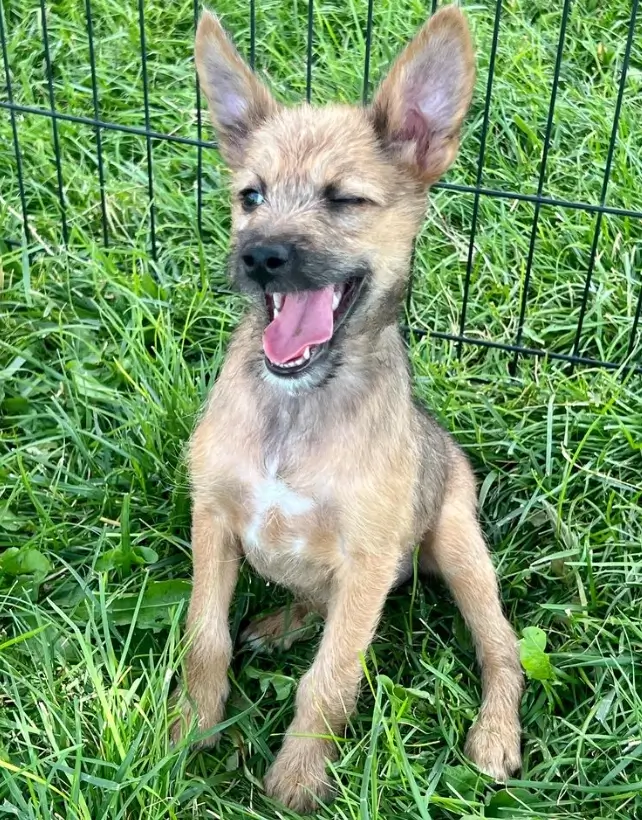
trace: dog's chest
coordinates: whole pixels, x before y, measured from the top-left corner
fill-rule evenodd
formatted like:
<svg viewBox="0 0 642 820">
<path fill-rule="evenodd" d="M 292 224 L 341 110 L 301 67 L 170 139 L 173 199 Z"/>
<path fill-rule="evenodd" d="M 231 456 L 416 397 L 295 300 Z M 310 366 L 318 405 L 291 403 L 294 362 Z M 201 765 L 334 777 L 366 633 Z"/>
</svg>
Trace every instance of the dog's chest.
<svg viewBox="0 0 642 820">
<path fill-rule="evenodd" d="M 243 536 L 244 544 L 247 550 L 259 550 L 267 548 L 277 534 L 276 529 L 284 545 L 297 552 L 305 551 L 306 543 L 293 543 L 294 537 L 298 532 L 300 536 L 309 529 L 309 519 L 316 505 L 315 499 L 291 488 L 286 482 L 275 475 L 259 478 L 248 487 L 248 521 Z"/>
<path fill-rule="evenodd" d="M 330 571 L 341 553 L 341 539 L 336 517 L 332 515 L 333 504 L 321 487 L 308 483 L 304 486 L 297 486 L 297 482 L 286 479 L 279 474 L 278 463 L 274 460 L 262 471 L 243 481 L 245 500 L 241 539 L 247 559 L 259 573 L 277 582 L 292 586 L 307 585 L 304 580 L 309 576 L 317 576 L 326 569 Z"/>
</svg>

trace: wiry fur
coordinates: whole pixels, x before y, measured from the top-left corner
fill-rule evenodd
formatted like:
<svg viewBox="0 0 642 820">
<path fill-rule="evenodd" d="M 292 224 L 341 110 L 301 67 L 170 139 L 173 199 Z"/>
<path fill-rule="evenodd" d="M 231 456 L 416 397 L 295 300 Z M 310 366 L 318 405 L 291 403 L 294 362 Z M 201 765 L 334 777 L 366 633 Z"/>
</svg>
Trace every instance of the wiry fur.
<svg viewBox="0 0 642 820">
<path fill-rule="evenodd" d="M 197 65 L 223 151 L 233 171 L 232 275 L 254 300 L 231 343 L 224 366 L 192 438 L 190 460 L 193 501 L 194 588 L 187 622 L 194 639 L 187 663 L 187 687 L 201 730 L 221 722 L 228 689 L 227 671 L 232 649 L 227 615 L 242 556 L 263 576 L 292 589 L 299 601 L 291 616 L 281 613 L 248 629 L 247 639 L 291 642 L 287 630 L 304 626 L 308 610 L 325 616 L 324 632 L 315 661 L 297 689 L 295 718 L 264 784 L 269 793 L 297 811 L 308 810 L 331 792 L 324 765 L 336 751 L 327 734 L 341 732 L 357 698 L 363 656 L 372 638 L 389 590 L 409 575 L 413 545 L 420 544 L 420 569 L 438 572 L 447 583 L 472 632 L 482 670 L 483 700 L 480 716 L 469 734 L 466 751 L 479 768 L 502 780 L 520 764 L 519 707 L 521 676 L 514 633 L 502 614 L 495 574 L 477 522 L 475 482 L 468 461 L 453 441 L 413 400 L 411 380 L 397 317 L 409 273 L 412 244 L 423 217 L 426 188 L 446 170 L 456 154 L 460 127 L 471 97 L 474 74 L 472 50 L 463 15 L 453 8 L 435 14 L 397 61 L 370 109 L 333 106 L 322 109 L 280 107 L 246 67 L 212 15 L 202 17 L 197 36 Z M 340 281 L 357 269 L 366 277 L 363 292 L 323 361 L 300 379 L 284 379 L 266 370 L 261 340 L 267 320 L 264 292 L 239 276 L 238 251 L 249 234 L 267 239 L 297 236 L 303 281 Z M 368 200 L 368 205 L 335 213 L 322 198 L 327 186 L 339 186 Z M 266 193 L 265 205 L 248 215 L 238 205 L 238 192 L 259 184 Z M 173 733 L 179 737 L 186 724 L 179 720 Z"/>
</svg>

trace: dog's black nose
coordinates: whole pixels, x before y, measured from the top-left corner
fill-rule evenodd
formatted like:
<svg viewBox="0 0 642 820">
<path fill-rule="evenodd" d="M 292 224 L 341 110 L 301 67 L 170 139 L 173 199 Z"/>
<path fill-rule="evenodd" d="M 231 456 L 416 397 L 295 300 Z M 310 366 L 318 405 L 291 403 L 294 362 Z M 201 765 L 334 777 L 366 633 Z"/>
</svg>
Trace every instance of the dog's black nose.
<svg viewBox="0 0 642 820">
<path fill-rule="evenodd" d="M 246 275 L 264 287 L 278 276 L 287 272 L 291 264 L 293 253 L 293 245 L 276 243 L 267 245 L 257 245 L 245 248 L 240 256 Z"/>
</svg>

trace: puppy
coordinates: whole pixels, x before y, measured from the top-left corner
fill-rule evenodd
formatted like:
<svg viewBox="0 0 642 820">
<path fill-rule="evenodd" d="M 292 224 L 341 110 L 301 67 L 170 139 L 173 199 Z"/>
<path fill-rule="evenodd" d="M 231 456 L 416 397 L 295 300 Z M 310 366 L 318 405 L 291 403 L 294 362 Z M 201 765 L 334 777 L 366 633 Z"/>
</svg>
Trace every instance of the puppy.
<svg viewBox="0 0 642 820">
<path fill-rule="evenodd" d="M 243 558 L 261 575 L 292 590 L 298 603 L 252 625 L 244 636 L 256 643 L 279 640 L 289 646 L 310 612 L 321 613 L 326 623 L 315 660 L 298 685 L 295 716 L 264 782 L 267 793 L 294 810 L 307 811 L 331 795 L 325 762 L 337 753 L 330 736 L 342 732 L 357 699 L 364 655 L 374 635 L 388 592 L 412 574 L 412 550 L 419 544 L 419 569 L 439 574 L 447 584 L 473 636 L 482 673 L 483 707 L 467 738 L 465 752 L 480 769 L 501 781 L 520 767 L 519 707 L 522 679 L 514 632 L 502 613 L 495 573 L 477 520 L 475 479 L 464 453 L 415 401 L 398 317 L 409 278 L 413 242 L 423 219 L 427 190 L 453 163 L 474 83 L 474 56 L 465 17 L 453 6 L 435 13 L 400 55 L 368 108 L 342 106 L 287 108 L 278 103 L 246 65 L 212 13 L 202 15 L 196 37 L 196 64 L 223 155 L 232 172 L 231 277 L 252 303 L 231 342 L 224 365 L 190 443 L 194 583 L 188 618 L 192 642 L 186 665 L 188 699 L 172 732 L 178 740 L 193 715 L 203 731 L 223 720 L 232 647 L 227 615 Z"/>
</svg>

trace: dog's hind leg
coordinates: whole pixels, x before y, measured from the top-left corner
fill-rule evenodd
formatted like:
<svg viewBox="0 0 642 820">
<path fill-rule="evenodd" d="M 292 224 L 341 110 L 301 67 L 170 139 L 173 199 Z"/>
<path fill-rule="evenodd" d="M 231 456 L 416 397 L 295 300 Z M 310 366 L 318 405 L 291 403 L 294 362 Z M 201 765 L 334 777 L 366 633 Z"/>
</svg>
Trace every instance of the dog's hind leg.
<svg viewBox="0 0 642 820">
<path fill-rule="evenodd" d="M 247 644 L 254 649 L 262 649 L 270 651 L 274 649 L 287 650 L 297 641 L 307 639 L 313 636 L 315 632 L 315 627 L 313 620 L 316 610 L 309 604 L 302 602 L 295 602 L 263 617 L 252 620 L 241 636 L 241 642 Z"/>
<path fill-rule="evenodd" d="M 502 612 L 496 575 L 479 526 L 476 508 L 476 489 L 472 471 L 463 455 L 457 451 L 446 489 L 443 506 L 433 531 L 424 538 L 419 557 L 422 570 L 439 572 L 448 586 L 473 636 L 482 675 L 482 707 L 476 722 L 469 732 L 465 749 L 467 755 L 482 771 L 502 782 L 519 768 L 521 763 L 519 711 L 523 682 L 515 634 Z"/>
</svg>

